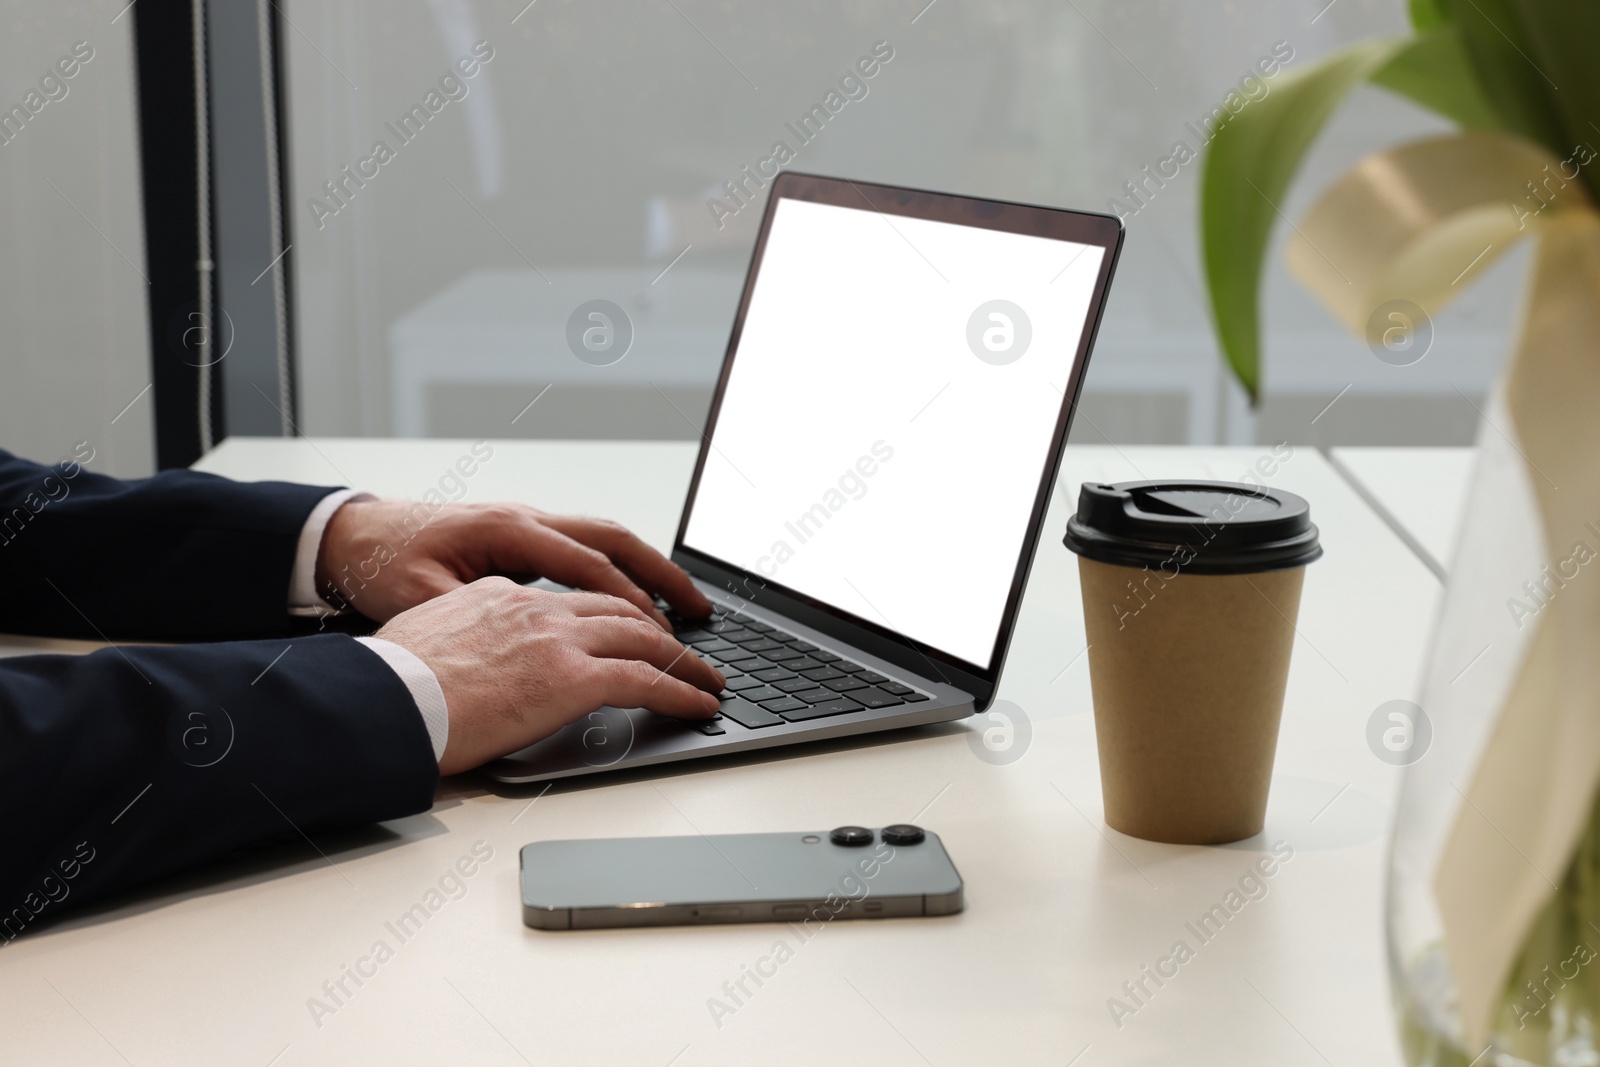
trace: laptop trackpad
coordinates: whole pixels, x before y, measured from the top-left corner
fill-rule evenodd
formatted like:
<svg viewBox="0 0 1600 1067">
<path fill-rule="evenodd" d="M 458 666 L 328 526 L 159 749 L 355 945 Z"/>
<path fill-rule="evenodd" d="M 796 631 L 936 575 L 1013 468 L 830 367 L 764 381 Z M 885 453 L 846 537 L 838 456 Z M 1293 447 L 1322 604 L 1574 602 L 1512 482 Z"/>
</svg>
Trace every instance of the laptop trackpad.
<svg viewBox="0 0 1600 1067">
<path fill-rule="evenodd" d="M 681 721 L 661 716 L 644 709 L 624 709 L 605 707 L 585 715 L 548 738 L 508 756 L 513 760 L 535 762 L 542 768 L 586 766 L 600 768 L 615 765 L 630 755 L 655 750 L 665 745 L 699 736 Z"/>
</svg>

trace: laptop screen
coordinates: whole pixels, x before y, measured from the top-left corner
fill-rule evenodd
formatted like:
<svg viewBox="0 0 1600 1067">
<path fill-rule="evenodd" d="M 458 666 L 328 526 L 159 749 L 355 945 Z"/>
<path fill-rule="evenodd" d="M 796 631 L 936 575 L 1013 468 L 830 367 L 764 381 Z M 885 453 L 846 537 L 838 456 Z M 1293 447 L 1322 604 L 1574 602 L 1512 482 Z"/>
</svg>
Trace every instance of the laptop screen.
<svg viewBox="0 0 1600 1067">
<path fill-rule="evenodd" d="M 768 234 L 682 536 L 684 546 L 982 668 L 990 665 L 1055 433 L 1106 250 L 1099 246 L 798 199 L 776 199 Z"/>
</svg>

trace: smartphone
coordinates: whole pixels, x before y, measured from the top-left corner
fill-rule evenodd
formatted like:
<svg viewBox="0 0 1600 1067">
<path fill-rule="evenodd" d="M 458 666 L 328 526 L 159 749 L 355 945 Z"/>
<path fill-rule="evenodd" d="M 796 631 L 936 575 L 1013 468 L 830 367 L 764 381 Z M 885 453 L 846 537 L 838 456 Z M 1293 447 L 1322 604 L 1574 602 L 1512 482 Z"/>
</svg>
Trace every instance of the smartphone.
<svg viewBox="0 0 1600 1067">
<path fill-rule="evenodd" d="M 520 852 L 523 917 L 529 927 L 552 930 L 784 921 L 818 921 L 954 914 L 963 908 L 963 882 L 937 835 L 906 823 L 875 830 L 851 825 L 821 832 L 541 841 L 528 844 Z"/>
</svg>

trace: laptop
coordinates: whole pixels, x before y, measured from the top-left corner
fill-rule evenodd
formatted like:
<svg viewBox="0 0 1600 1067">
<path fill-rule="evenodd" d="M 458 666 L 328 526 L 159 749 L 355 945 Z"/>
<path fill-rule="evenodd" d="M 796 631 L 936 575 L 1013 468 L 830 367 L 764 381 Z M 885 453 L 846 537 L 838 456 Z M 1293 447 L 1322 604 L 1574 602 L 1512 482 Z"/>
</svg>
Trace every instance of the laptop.
<svg viewBox="0 0 1600 1067">
<path fill-rule="evenodd" d="M 1123 236 L 1116 217 L 784 172 L 773 181 L 671 555 L 716 605 L 711 619 L 671 618 L 684 645 L 727 675 L 717 718 L 685 722 L 637 709 L 602 708 L 486 769 L 498 781 L 524 784 L 957 720 L 987 708 L 994 695 Z"/>
</svg>

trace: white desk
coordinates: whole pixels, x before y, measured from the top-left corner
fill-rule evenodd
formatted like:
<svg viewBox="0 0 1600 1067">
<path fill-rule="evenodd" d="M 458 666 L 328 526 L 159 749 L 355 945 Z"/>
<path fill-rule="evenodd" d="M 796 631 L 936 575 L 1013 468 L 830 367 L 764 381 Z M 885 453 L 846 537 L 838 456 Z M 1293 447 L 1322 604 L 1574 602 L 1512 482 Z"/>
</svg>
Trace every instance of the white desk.
<svg viewBox="0 0 1600 1067">
<path fill-rule="evenodd" d="M 1031 716 L 1032 747 L 1010 766 L 980 762 L 968 744 L 974 723 L 946 724 L 907 737 L 550 790 L 493 789 L 472 776 L 445 783 L 434 811 L 374 831 L 317 838 L 327 860 L 301 843 L 262 853 L 25 936 L 0 952 L 1 1062 L 97 1064 L 605 1064 L 1077 1064 L 1397 1064 L 1381 941 L 1383 854 L 1396 771 L 1367 751 L 1363 726 L 1377 704 L 1412 693 L 1438 583 L 1314 450 L 1298 450 L 1276 481 L 1310 499 L 1328 553 L 1308 574 L 1266 833 L 1262 839 L 1220 848 L 1163 846 L 1124 837 L 1103 826 L 1075 562 L 1058 541 L 1079 482 L 1148 476 L 1237 477 L 1256 459 L 1255 449 L 1072 448 L 1054 501 L 1000 694 Z M 967 883 L 968 910 L 955 918 L 834 923 L 806 942 L 783 925 L 560 933 L 525 930 L 519 918 L 516 849 L 538 837 L 740 832 L 915 820 L 941 833 Z M 694 454 L 690 444 L 505 443 L 471 483 L 470 500 L 508 497 L 615 516 L 666 546 Z M 385 493 L 422 493 L 465 447 L 455 441 L 233 441 L 218 448 L 200 466 L 233 475 L 351 483 Z M 1239 882 L 1266 843 L 1283 839 L 1295 855 L 1207 945 L 1185 929 Z M 480 840 L 494 858 L 410 940 L 398 945 L 385 928 Z M 1119 1028 L 1106 1003 L 1182 938 L 1196 954 Z M 382 938 L 395 952 L 319 1029 L 306 1003 Z M 782 939 L 796 951 L 719 1029 L 707 1004 Z"/>
<path fill-rule="evenodd" d="M 1341 447 L 1330 450 L 1333 463 L 1350 478 L 1358 491 L 1442 579 L 1451 564 L 1476 454 L 1476 448 Z"/>
</svg>

